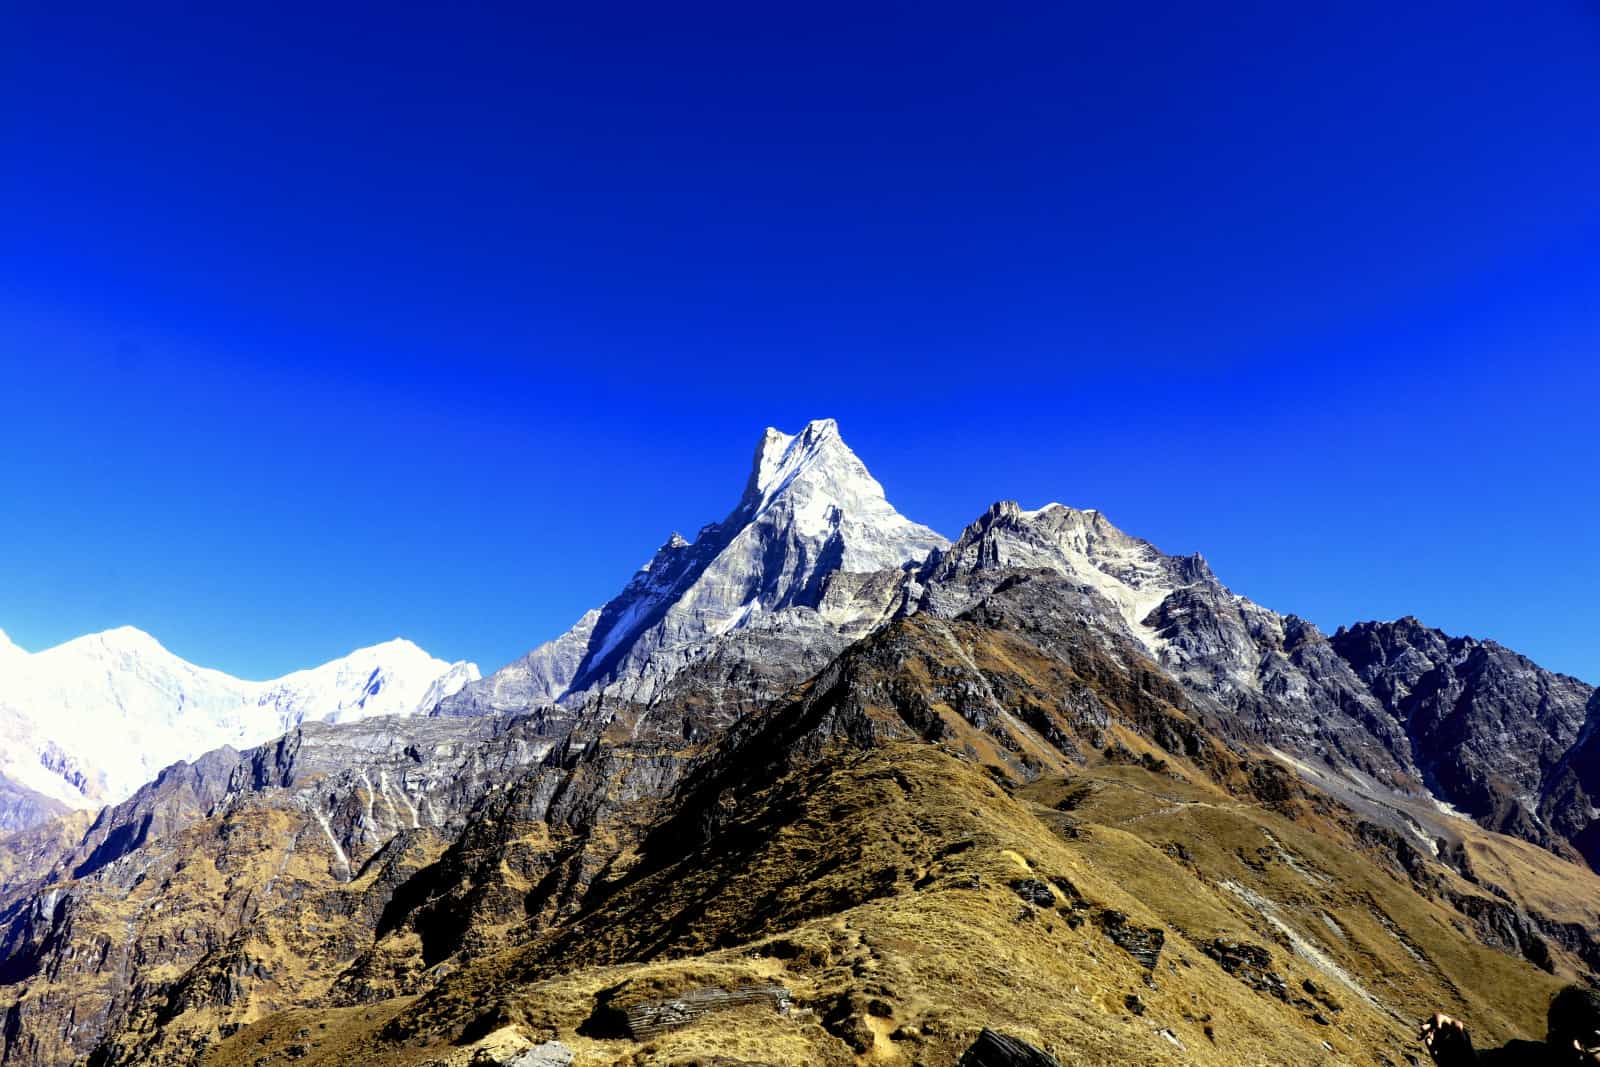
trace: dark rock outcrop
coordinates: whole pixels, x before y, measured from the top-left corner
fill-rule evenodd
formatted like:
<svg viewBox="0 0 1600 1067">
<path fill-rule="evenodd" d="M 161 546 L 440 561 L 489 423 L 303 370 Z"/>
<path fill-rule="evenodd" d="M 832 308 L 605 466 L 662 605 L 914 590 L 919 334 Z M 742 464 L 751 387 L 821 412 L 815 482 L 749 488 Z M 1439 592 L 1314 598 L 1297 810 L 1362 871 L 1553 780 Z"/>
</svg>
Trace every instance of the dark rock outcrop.
<svg viewBox="0 0 1600 1067">
<path fill-rule="evenodd" d="M 1147 928 L 1131 923 L 1123 913 L 1108 909 L 1096 918 L 1107 937 L 1130 955 L 1149 971 L 1157 966 L 1165 941 L 1165 932 L 1159 928 Z"/>
<path fill-rule="evenodd" d="M 1495 642 L 1449 636 L 1407 617 L 1391 622 L 1363 623 L 1339 630 L 1330 642 L 1404 728 L 1417 764 L 1433 794 L 1488 827 L 1561 851 L 1576 843 L 1594 820 L 1590 791 L 1583 786 L 1585 759 L 1580 741 L 1593 688 L 1576 679 L 1547 670 Z"/>
<path fill-rule="evenodd" d="M 1054 1057 L 1019 1039 L 984 1029 L 958 1062 L 957 1067 L 1060 1067 L 1059 1061 Z"/>
</svg>

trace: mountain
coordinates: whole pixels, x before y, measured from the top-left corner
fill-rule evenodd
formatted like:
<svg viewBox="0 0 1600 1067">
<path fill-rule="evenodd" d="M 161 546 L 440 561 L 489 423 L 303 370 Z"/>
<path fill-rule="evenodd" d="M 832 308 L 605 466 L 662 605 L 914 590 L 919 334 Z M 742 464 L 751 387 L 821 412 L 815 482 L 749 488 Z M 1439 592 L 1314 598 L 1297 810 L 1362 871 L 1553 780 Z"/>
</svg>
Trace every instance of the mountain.
<svg viewBox="0 0 1600 1067">
<path fill-rule="evenodd" d="M 439 705 L 438 714 L 471 714 L 518 709 L 540 703 L 574 702 L 596 691 L 646 701 L 685 663 L 700 659 L 707 643 L 744 630 L 800 633 L 809 644 L 838 635 L 855 635 L 881 618 L 888 605 L 856 594 L 849 576 L 896 571 L 949 544 L 942 536 L 901 516 L 888 502 L 883 489 L 842 439 L 834 419 L 813 420 L 793 436 L 768 427 L 758 443 L 746 487 L 738 504 L 724 520 L 703 527 L 692 543 L 674 532 L 616 597 L 583 617 L 571 630 Z"/>
<path fill-rule="evenodd" d="M 1277 613 L 1227 589 L 1199 554 L 1173 556 L 1117 528 L 1101 512 L 1053 503 L 1033 510 L 1002 500 L 973 522 L 953 544 L 896 512 L 831 420 L 818 420 L 792 436 L 769 428 L 759 441 L 742 499 L 726 519 L 703 528 L 692 543 L 674 534 L 615 598 L 584 616 L 569 632 L 434 706 L 435 715 L 514 714 L 549 703 L 578 708 L 595 699 L 647 705 L 682 698 L 692 686 L 701 714 L 681 729 L 715 731 L 815 673 L 848 646 L 891 618 L 921 611 L 954 617 L 1022 572 L 1041 571 L 1064 577 L 1075 591 L 1075 609 L 1103 636 L 1116 635 L 1182 686 L 1211 730 L 1236 742 L 1266 746 L 1356 803 L 1384 805 L 1393 797 L 1422 797 L 1466 812 L 1483 824 L 1573 856 L 1571 840 L 1591 821 L 1583 802 L 1552 800 L 1569 832 L 1554 832 L 1540 809 L 1546 779 L 1576 739 L 1589 686 L 1548 673 L 1500 646 L 1429 632 L 1426 655 L 1401 639 L 1391 654 L 1360 650 L 1384 624 L 1361 624 L 1329 637 L 1306 619 Z M 1477 650 L 1463 668 L 1477 711 L 1447 714 L 1441 709 L 1457 691 L 1428 672 L 1459 657 L 1448 643 Z M 1424 713 L 1406 683 L 1414 671 L 1435 703 Z M 1518 755 L 1500 760 L 1494 738 L 1514 735 Z M 1471 721 L 1475 740 L 1462 748 L 1452 725 Z M 1482 768 L 1497 761 L 1502 770 L 1491 783 Z M 1570 783 L 1562 796 L 1592 795 Z"/>
<path fill-rule="evenodd" d="M 1024 571 L 1045 571 L 1065 577 L 1082 597 L 1074 609 L 1103 635 L 1123 637 L 1183 686 L 1213 729 L 1225 735 L 1277 747 L 1297 757 L 1349 767 L 1402 794 L 1421 787 L 1402 730 L 1310 622 L 1270 611 L 1226 589 L 1199 555 L 1172 556 L 1114 527 L 1101 512 L 1053 504 L 1032 511 L 1001 501 L 966 529 L 952 549 L 929 560 L 915 580 L 917 606 L 955 615 Z"/>
<path fill-rule="evenodd" d="M 1339 630 L 1332 643 L 1404 727 L 1431 792 L 1440 800 L 1470 815 L 1485 826 L 1559 849 L 1576 837 L 1591 818 L 1587 810 L 1558 814 L 1546 800 L 1562 770 L 1583 765 L 1582 757 L 1567 758 L 1579 740 L 1594 688 L 1572 677 L 1544 670 L 1527 658 L 1492 641 L 1446 635 L 1409 616 L 1395 621 L 1363 623 Z M 1569 829 L 1557 830 L 1552 819 Z"/>
<path fill-rule="evenodd" d="M 374 715 L 413 713 L 425 699 L 429 706 L 478 676 L 474 665 L 436 660 L 408 641 L 396 640 L 361 650 L 321 666 L 264 682 L 246 681 L 187 663 L 140 630 L 127 626 L 73 640 L 32 655 L 0 635 L 0 772 L 13 794 L 44 798 L 0 807 L 5 827 L 29 825 L 58 806 L 81 808 L 120 801 L 174 760 L 193 758 L 222 745 L 246 747 L 285 732 L 306 720 L 342 721 Z"/>
<path fill-rule="evenodd" d="M 27 841 L 41 876 L 0 896 L 0 989 L 6 1057 L 15 1063 L 178 1064 L 368 1063 L 509 1064 L 518 1062 L 635 1063 L 949 1064 L 989 1026 L 1078 1062 L 1230 1065 L 1328 1057 L 1372 1065 L 1411 1042 L 1415 1019 L 1438 1007 L 1472 1019 L 1482 1039 L 1533 1033 L 1561 976 L 1600 972 L 1600 878 L 1464 820 L 1438 816 L 1433 848 L 1408 831 L 1416 806 L 1378 821 L 1301 782 L 1266 751 L 1212 734 L 1194 700 L 1126 635 L 1103 629 L 1097 592 L 1047 568 L 1015 569 L 956 615 L 915 611 L 876 628 L 803 685 L 718 732 L 688 741 L 676 727 L 699 713 L 694 696 L 497 716 L 413 718 L 305 725 L 269 745 L 176 767 L 102 818 L 75 844 Z"/>
<path fill-rule="evenodd" d="M 898 514 L 826 420 L 792 436 L 767 431 L 739 506 L 690 542 L 674 536 L 615 598 L 556 640 L 459 692 L 422 698 L 435 714 L 296 724 L 279 737 L 173 764 L 118 805 L 0 837 L 0 1063 L 168 1064 L 665 1065 L 954 1065 L 969 1051 L 1032 1047 L 1063 1062 L 1218 1065 L 1336 1062 L 1392 1067 L 1417 1056 L 1415 1021 L 1437 1009 L 1470 1019 L 1481 1045 L 1540 1034 L 1550 994 L 1567 980 L 1600 983 L 1600 876 L 1577 861 L 1600 832 L 1600 697 L 1497 646 L 1431 632 L 1410 620 L 1323 632 L 1230 591 L 1199 555 L 1166 554 L 1090 509 L 996 503 L 949 543 Z M 1449 790 L 1485 779 L 1539 819 L 1505 819 L 1499 800 L 1464 817 Z"/>
</svg>

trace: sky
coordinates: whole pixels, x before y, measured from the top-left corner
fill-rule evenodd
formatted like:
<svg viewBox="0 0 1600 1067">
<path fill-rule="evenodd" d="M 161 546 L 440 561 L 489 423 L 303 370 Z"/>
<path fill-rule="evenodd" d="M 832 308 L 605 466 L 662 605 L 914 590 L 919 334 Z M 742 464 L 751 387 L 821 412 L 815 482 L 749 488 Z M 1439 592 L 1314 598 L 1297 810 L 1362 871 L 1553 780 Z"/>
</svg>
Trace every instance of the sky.
<svg viewBox="0 0 1600 1067">
<path fill-rule="evenodd" d="M 1600 683 L 1600 135 L 1600 8 L 1550 4 L 898 4 L 8 5 L 0 69 L 0 628 L 30 650 L 117 625 L 137 625 L 189 660 L 251 678 L 274 677 L 398 635 L 491 670 L 553 636 L 615 592 L 673 529 L 691 535 L 735 506 L 760 432 L 831 416 L 903 513 L 953 536 L 997 498 L 1091 507 L 1170 552 L 1201 551 L 1233 590 L 1324 626 L 1411 614 L 1450 632 L 1494 638 L 1548 666 Z"/>
</svg>

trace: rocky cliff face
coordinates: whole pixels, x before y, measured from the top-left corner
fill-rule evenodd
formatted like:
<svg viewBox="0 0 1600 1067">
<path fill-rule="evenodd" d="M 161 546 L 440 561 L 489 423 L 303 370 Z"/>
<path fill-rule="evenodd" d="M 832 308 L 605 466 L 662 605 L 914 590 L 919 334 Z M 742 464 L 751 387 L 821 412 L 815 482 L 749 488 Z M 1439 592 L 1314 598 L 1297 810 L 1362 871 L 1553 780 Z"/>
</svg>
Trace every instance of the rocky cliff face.
<svg viewBox="0 0 1600 1067">
<path fill-rule="evenodd" d="M 1546 824 L 1572 844 L 1596 870 L 1600 870 L 1600 689 L 1590 696 L 1585 723 L 1572 746 L 1544 779 L 1539 811 Z"/>
<path fill-rule="evenodd" d="M 1338 631 L 1332 644 L 1403 726 L 1425 778 L 1437 798 L 1471 815 L 1485 826 L 1558 848 L 1577 834 L 1575 809 L 1565 812 L 1562 831 L 1554 828 L 1541 808 L 1555 773 L 1579 737 L 1593 688 L 1570 677 L 1543 670 L 1528 659 L 1493 642 L 1448 636 L 1409 617 L 1386 623 L 1364 623 Z"/>
<path fill-rule="evenodd" d="M 490 793 L 539 762 L 566 731 L 566 722 L 531 718 L 401 720 L 389 718 L 335 725 L 308 723 L 274 742 L 240 754 L 226 748 L 172 767 L 122 804 L 104 810 L 82 837 L 36 850 L 30 869 L 13 871 L 0 916 L 0 957 L 8 990 L 5 1062 L 64 1063 L 89 1054 L 112 1032 L 158 1026 L 182 1046 L 196 1015 L 213 1034 L 217 1016 L 241 1018 L 254 1009 L 321 995 L 372 935 L 395 888 L 462 830 L 474 808 Z M 295 956 L 303 951 L 315 965 L 308 971 Z"/>
<path fill-rule="evenodd" d="M 38 825 L 54 818 L 64 815 L 71 810 L 66 804 L 10 780 L 0 774 L 0 832 L 22 829 Z"/>
<path fill-rule="evenodd" d="M 1114 527 L 1099 511 L 1074 509 L 1055 503 L 1029 512 L 1013 502 L 999 502 L 970 526 L 950 549 L 931 558 L 918 575 L 920 607 L 952 615 L 1015 570 L 1047 570 L 1061 575 L 1103 597 L 1108 609 L 1099 612 L 1099 621 L 1108 628 L 1129 634 L 1154 655 L 1161 645 L 1148 619 L 1152 611 L 1176 592 L 1212 578 L 1200 556 L 1173 557 Z"/>
</svg>

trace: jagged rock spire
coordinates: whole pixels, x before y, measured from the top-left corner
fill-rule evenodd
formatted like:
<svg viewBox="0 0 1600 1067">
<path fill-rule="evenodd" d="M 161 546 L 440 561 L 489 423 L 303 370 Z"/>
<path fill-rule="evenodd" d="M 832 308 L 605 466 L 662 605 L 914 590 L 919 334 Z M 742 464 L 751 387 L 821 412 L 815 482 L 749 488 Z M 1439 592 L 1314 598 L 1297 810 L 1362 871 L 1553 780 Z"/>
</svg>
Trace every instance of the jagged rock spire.
<svg viewBox="0 0 1600 1067">
<path fill-rule="evenodd" d="M 558 700 L 643 673 L 658 654 L 730 633 L 778 611 L 819 606 L 826 581 L 834 574 L 896 570 L 949 545 L 943 536 L 902 516 L 888 503 L 883 488 L 843 440 L 834 419 L 818 419 L 791 435 L 769 427 L 758 442 L 743 495 L 726 518 L 703 528 L 691 543 L 674 533 L 616 597 L 564 635 L 469 689 L 440 709 L 446 713 L 477 713 Z"/>
</svg>

